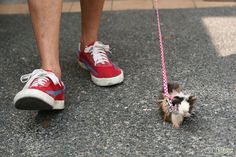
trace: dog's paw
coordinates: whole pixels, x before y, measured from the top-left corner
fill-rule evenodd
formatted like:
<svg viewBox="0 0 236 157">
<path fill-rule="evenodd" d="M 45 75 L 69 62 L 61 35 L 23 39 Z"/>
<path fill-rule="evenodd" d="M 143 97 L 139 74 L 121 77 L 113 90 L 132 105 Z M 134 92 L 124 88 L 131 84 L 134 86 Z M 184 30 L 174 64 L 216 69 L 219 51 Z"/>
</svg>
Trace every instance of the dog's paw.
<svg viewBox="0 0 236 157">
<path fill-rule="evenodd" d="M 176 123 L 175 124 L 174 122 L 173 127 L 177 129 L 180 128 L 180 125 Z"/>
<path fill-rule="evenodd" d="M 189 113 L 187 113 L 183 116 L 186 117 L 191 117 L 191 114 Z"/>
</svg>

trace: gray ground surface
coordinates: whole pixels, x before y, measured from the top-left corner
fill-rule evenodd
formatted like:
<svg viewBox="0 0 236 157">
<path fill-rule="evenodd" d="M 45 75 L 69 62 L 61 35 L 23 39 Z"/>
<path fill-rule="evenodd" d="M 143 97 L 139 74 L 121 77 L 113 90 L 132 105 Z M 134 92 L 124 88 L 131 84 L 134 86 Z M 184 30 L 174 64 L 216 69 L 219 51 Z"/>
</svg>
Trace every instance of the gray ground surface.
<svg viewBox="0 0 236 157">
<path fill-rule="evenodd" d="M 236 55 L 232 54 L 224 57 L 220 57 L 206 27 L 201 20 L 205 17 L 236 17 L 236 8 L 217 8 L 219 9 L 179 10 L 161 10 L 162 31 L 165 37 L 165 43 L 168 47 L 166 58 L 169 81 L 177 81 L 184 86 L 186 90 L 194 94 L 199 98 L 192 119 L 187 119 L 179 130 L 173 129 L 171 125 L 163 123 L 156 104 L 156 97 L 162 83 L 158 41 L 155 34 L 156 28 L 154 11 L 105 12 L 103 18 L 103 25 L 101 29 L 101 39 L 113 47 L 113 61 L 118 62 L 125 72 L 125 82 L 121 85 L 108 88 L 97 87 L 90 81 L 89 74 L 85 71 L 81 70 L 77 64 L 75 56 L 79 39 L 80 19 L 79 14 L 64 14 L 62 19 L 61 50 L 61 62 L 63 69 L 63 80 L 67 87 L 66 96 L 66 109 L 61 112 L 44 112 L 16 110 L 12 103 L 14 95 L 23 87 L 19 80 L 20 75 L 30 72 L 39 66 L 37 53 L 29 16 L 24 15 L 0 16 L 0 95 L 1 99 L 0 118 L 0 156 L 124 156 L 236 156 L 236 139 L 235 135 L 236 129 L 235 115 L 236 111 L 236 72 L 235 65 Z M 233 41 L 228 36 L 235 35 L 236 30 L 223 27 L 228 33 L 221 43 Z M 223 28 L 220 24 L 212 28 L 217 34 Z M 236 48 L 236 44 L 232 44 L 232 48 Z"/>
</svg>

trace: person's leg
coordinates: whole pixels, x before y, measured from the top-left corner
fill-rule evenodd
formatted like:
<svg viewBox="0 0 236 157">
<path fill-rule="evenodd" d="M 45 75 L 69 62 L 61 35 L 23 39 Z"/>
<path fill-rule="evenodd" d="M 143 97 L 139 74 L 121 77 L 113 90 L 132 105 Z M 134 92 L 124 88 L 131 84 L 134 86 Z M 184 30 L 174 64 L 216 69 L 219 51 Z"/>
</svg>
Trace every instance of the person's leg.
<svg viewBox="0 0 236 157">
<path fill-rule="evenodd" d="M 21 78 L 21 81 L 26 84 L 22 90 L 18 92 L 14 98 L 14 104 L 17 109 L 32 110 L 59 110 L 64 109 L 64 85 L 60 79 L 61 73 L 59 62 L 59 37 L 60 23 L 62 4 L 62 0 L 28 0 L 29 8 L 31 14 L 33 27 L 36 39 L 37 45 L 39 50 L 41 61 L 41 69 L 35 69 L 32 73 L 23 75 Z"/>
<path fill-rule="evenodd" d="M 81 24 L 82 28 L 81 41 L 81 49 L 84 49 L 86 45 L 90 44 L 92 42 L 97 41 L 99 28 L 100 22 L 101 17 L 104 3 L 104 0 L 80 0 L 81 6 L 81 19 L 82 17 Z"/>
<path fill-rule="evenodd" d="M 61 72 L 59 62 L 59 38 L 60 24 L 62 5 L 63 0 L 28 0 L 28 3 L 30 12 L 32 19 L 33 28 L 35 35 L 38 48 L 40 54 L 41 62 L 41 68 L 46 70 L 50 70 L 54 72 L 58 78 L 62 77 L 61 76 Z"/>
<path fill-rule="evenodd" d="M 79 52 L 77 57 L 79 62 L 80 66 L 88 70 L 90 73 L 92 81 L 97 85 L 102 86 L 109 86 L 117 84 L 122 82 L 124 78 L 123 72 L 119 67 L 112 63 L 107 54 L 107 53 L 111 51 L 109 49 L 109 45 L 105 45 L 100 42 L 96 41 L 98 40 L 98 34 L 101 17 L 104 3 L 104 0 L 81 0 L 81 7 L 82 13 L 81 11 L 82 17 L 82 28 L 81 43 Z"/>
</svg>

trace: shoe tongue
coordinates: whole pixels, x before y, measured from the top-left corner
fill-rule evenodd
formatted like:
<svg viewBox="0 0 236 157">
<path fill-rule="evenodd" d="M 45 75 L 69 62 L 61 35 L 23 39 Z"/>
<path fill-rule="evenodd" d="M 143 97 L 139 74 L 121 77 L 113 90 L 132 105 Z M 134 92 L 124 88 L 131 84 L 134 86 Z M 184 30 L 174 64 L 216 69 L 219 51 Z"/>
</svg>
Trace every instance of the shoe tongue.
<svg viewBox="0 0 236 157">
<path fill-rule="evenodd" d="M 38 84 L 38 86 L 42 86 L 40 87 L 44 86 L 42 87 L 48 87 L 50 84 L 51 83 L 50 78 L 44 75 L 41 76 L 37 78 L 32 82 L 31 86 L 34 85 L 34 83 L 37 81 L 38 83 L 35 84 L 35 85 Z M 43 85 L 38 82 L 43 81 L 41 80 L 43 77 L 46 78 L 44 77 L 48 78 L 48 81 L 44 81 L 44 84 Z"/>
</svg>

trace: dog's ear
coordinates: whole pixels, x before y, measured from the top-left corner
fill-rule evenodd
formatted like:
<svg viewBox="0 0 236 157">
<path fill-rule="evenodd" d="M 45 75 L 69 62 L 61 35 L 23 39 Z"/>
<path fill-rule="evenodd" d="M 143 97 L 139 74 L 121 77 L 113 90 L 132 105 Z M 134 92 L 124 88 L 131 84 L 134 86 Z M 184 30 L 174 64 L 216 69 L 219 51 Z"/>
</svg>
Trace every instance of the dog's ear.
<svg viewBox="0 0 236 157">
<path fill-rule="evenodd" d="M 197 98 L 196 96 L 189 96 L 188 100 L 187 101 L 190 105 L 191 106 L 196 102 Z"/>
<path fill-rule="evenodd" d="M 190 106 L 189 113 L 191 113 L 195 103 L 197 99 L 197 97 L 195 96 L 189 96 L 188 100 L 186 101 L 188 102 Z"/>
<path fill-rule="evenodd" d="M 168 83 L 168 89 L 169 93 L 171 93 L 175 91 L 177 92 L 181 92 L 182 90 L 182 88 L 179 84 L 175 83 Z"/>
</svg>

